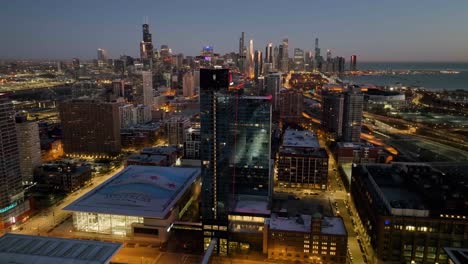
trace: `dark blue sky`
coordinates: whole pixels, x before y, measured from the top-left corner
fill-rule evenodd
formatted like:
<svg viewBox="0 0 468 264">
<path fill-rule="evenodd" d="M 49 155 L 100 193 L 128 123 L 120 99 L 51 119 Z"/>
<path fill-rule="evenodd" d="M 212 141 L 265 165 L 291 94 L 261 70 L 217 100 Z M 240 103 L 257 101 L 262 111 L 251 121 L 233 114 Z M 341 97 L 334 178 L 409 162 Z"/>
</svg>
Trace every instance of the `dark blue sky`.
<svg viewBox="0 0 468 264">
<path fill-rule="evenodd" d="M 197 55 L 202 46 L 208 44 L 214 45 L 216 52 L 237 51 L 240 32 L 245 31 L 248 37 L 254 39 L 255 49 L 263 49 L 268 42 L 279 44 L 282 38 L 289 37 L 290 49 L 297 47 L 308 50 L 313 48 L 315 37 L 319 37 L 321 50 L 332 49 L 334 55 L 349 56 L 356 53 L 361 61 L 468 61 L 468 0 L 462 0 L 392 0 L 247 0 L 76 0 L 8 0 L 2 2 L 0 9 L 0 58 L 69 59 L 73 57 L 96 58 L 96 48 L 106 48 L 113 58 L 123 54 L 137 56 L 141 34 L 141 26 L 144 16 L 148 16 L 155 46 L 159 48 L 161 44 L 168 44 L 174 52 L 189 55 Z"/>
</svg>

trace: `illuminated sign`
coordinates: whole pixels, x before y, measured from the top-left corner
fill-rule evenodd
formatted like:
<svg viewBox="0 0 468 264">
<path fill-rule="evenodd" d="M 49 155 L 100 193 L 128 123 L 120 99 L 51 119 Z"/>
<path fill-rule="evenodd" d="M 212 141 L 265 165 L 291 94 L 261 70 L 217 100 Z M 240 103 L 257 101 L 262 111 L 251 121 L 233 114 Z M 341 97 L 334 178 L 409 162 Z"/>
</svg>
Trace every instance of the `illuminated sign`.
<svg viewBox="0 0 468 264">
<path fill-rule="evenodd" d="M 17 206 L 17 202 L 14 202 L 14 203 L 6 207 L 0 209 L 0 213 L 3 213 L 8 211 L 12 209 Z"/>
</svg>

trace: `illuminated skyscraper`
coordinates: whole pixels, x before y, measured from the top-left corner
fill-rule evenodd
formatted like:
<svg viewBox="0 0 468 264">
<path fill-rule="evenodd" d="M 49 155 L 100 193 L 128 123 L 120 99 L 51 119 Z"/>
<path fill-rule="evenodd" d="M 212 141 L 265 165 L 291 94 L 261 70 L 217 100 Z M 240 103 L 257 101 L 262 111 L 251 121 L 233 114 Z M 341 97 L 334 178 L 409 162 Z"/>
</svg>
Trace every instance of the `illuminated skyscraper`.
<svg viewBox="0 0 468 264">
<path fill-rule="evenodd" d="M 262 73 L 263 63 L 262 52 L 258 50 L 256 50 L 254 56 L 254 79 L 257 80 L 260 75 L 261 77 Z"/>
<path fill-rule="evenodd" d="M 356 55 L 352 55 L 351 57 L 350 64 L 350 70 L 352 71 L 356 71 L 357 69 L 357 57 Z"/>
<path fill-rule="evenodd" d="M 321 51 L 319 47 L 319 40 L 317 37 L 315 40 L 315 64 L 314 66 L 315 70 L 321 71 L 323 66 L 323 57 L 321 55 Z"/>
<path fill-rule="evenodd" d="M 294 50 L 294 71 L 304 71 L 304 52 L 302 49 L 296 48 Z"/>
<path fill-rule="evenodd" d="M 246 76 L 250 77 L 248 78 L 253 78 L 254 76 L 254 66 L 255 68 L 254 61 L 254 49 L 253 40 L 250 40 L 249 42 L 249 46 L 247 50 L 247 65 Z"/>
<path fill-rule="evenodd" d="M 202 206 L 201 210 L 204 229 L 204 246 L 208 245 L 213 237 L 218 238 L 217 250 L 219 254 L 227 254 L 228 248 L 228 215 L 236 205 L 239 195 L 259 196 L 267 199 L 271 191 L 270 162 L 271 98 L 260 96 L 242 96 L 240 91 L 229 91 L 229 71 L 224 69 L 213 70 L 209 69 L 200 69 L 200 76 L 200 99 L 201 143 L 200 154 L 202 162 Z"/>
<path fill-rule="evenodd" d="M 0 180 L 0 230 L 12 225 L 21 220 L 30 209 L 28 200 L 25 200 L 20 167 L 20 159 L 17 136 L 15 126 L 15 114 L 12 103 L 6 94 L 0 94 Z"/>
<path fill-rule="evenodd" d="M 362 125 L 362 119 L 363 109 L 364 97 L 360 90 L 360 86 L 350 86 L 345 94 L 344 98 L 343 121 L 343 142 L 360 142 L 361 129 Z"/>
<path fill-rule="evenodd" d="M 273 45 L 274 44 L 270 43 L 266 46 L 265 51 L 265 59 L 264 57 L 265 63 L 273 63 Z"/>
<path fill-rule="evenodd" d="M 142 60 L 152 62 L 153 56 L 153 52 L 152 35 L 149 31 L 149 26 L 148 24 L 144 24 L 142 25 L 143 31 L 143 39 L 140 44 L 140 56 Z"/>
<path fill-rule="evenodd" d="M 289 47 L 287 38 L 285 38 L 282 43 L 279 47 L 279 70 L 284 73 L 287 73 L 289 69 L 289 62 L 288 49 Z"/>
</svg>

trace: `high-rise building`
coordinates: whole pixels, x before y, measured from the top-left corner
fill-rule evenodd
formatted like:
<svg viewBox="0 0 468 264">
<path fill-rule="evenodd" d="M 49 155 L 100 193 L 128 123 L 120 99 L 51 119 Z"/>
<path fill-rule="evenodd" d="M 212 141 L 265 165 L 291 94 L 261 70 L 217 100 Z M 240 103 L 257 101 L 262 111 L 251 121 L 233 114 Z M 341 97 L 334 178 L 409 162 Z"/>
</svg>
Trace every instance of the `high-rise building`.
<svg viewBox="0 0 468 264">
<path fill-rule="evenodd" d="M 153 56 L 153 52 L 152 35 L 149 31 L 149 26 L 148 24 L 144 24 L 142 25 L 143 33 L 143 38 L 140 44 L 140 57 L 142 60 L 146 60 L 152 62 Z"/>
<path fill-rule="evenodd" d="M 344 97 L 342 93 L 336 93 L 325 91 L 322 95 L 322 112 L 321 125 L 324 130 L 332 135 L 336 140 L 342 137 L 343 121 Z"/>
<path fill-rule="evenodd" d="M 282 77 L 281 73 L 271 73 L 267 75 L 266 76 L 265 80 L 266 84 L 266 92 L 267 94 L 272 96 L 272 105 L 273 111 L 274 111 L 278 110 L 279 104 L 279 96 L 280 90 L 282 86 Z"/>
<path fill-rule="evenodd" d="M 336 65 L 334 67 L 334 72 L 343 73 L 345 70 L 345 58 L 343 57 L 336 57 L 335 62 Z"/>
<path fill-rule="evenodd" d="M 245 71 L 246 63 L 246 58 L 245 49 L 246 51 L 245 44 L 245 32 L 242 32 L 239 40 L 239 44 L 238 61 L 238 67 L 241 73 Z"/>
<path fill-rule="evenodd" d="M 317 37 L 315 40 L 315 62 L 314 69 L 320 71 L 322 70 L 323 64 L 323 57 L 321 55 L 321 51 L 319 47 L 319 40 Z"/>
<path fill-rule="evenodd" d="M 107 63 L 108 58 L 107 51 L 104 49 L 99 48 L 97 51 L 97 60 L 102 62 Z"/>
<path fill-rule="evenodd" d="M 296 48 L 294 50 L 294 71 L 304 71 L 304 52 L 302 49 Z"/>
<path fill-rule="evenodd" d="M 263 69 L 263 63 L 262 52 L 258 50 L 256 50 L 254 56 L 254 78 L 257 82 L 259 75 L 260 77 L 263 73 L 262 71 Z"/>
<path fill-rule="evenodd" d="M 289 70 L 289 63 L 288 48 L 289 50 L 288 40 L 289 39 L 285 38 L 282 43 L 279 47 L 279 67 L 278 67 L 281 72 L 287 73 Z"/>
<path fill-rule="evenodd" d="M 274 44 L 270 43 L 266 46 L 265 51 L 265 63 L 273 63 L 273 45 Z"/>
<path fill-rule="evenodd" d="M 168 143 L 169 145 L 173 145 L 180 146 L 184 144 L 184 138 L 186 131 L 191 125 L 191 123 L 189 119 L 184 117 L 173 117 L 166 121 L 165 126 L 165 132 L 167 136 Z"/>
<path fill-rule="evenodd" d="M 192 126 L 185 131 L 184 146 L 184 159 L 192 159 L 199 160 L 200 158 L 200 146 L 201 140 L 200 133 L 200 129 L 201 128 Z"/>
<path fill-rule="evenodd" d="M 121 149 L 120 128 L 119 103 L 115 103 L 92 100 L 71 100 L 59 104 L 59 111 L 62 124 L 63 144 L 64 150 L 67 155 L 109 156 L 113 156 L 119 154 Z"/>
<path fill-rule="evenodd" d="M 0 180 L 0 229 L 6 228 L 22 220 L 30 210 L 29 201 L 24 198 L 24 190 L 22 184 L 22 175 L 20 167 L 20 159 L 17 136 L 15 126 L 15 114 L 12 103 L 7 94 L 0 93 Z"/>
<path fill-rule="evenodd" d="M 205 230 L 204 235 L 205 250 L 213 237 L 218 238 L 217 250 L 218 254 L 227 254 L 228 248 L 228 214 L 236 205 L 239 195 L 257 196 L 267 198 L 270 192 L 271 185 L 270 168 L 271 97 L 257 96 L 242 96 L 239 91 L 229 91 L 229 71 L 224 69 L 213 70 L 209 69 L 201 69 L 201 103 L 200 107 L 201 133 L 201 144 L 200 152 L 202 164 L 202 217 Z"/>
<path fill-rule="evenodd" d="M 119 109 L 120 125 L 122 129 L 128 128 L 133 126 L 137 123 L 136 119 L 137 119 L 136 113 L 136 109 L 133 104 L 121 104 L 120 106 L 119 104 Z"/>
<path fill-rule="evenodd" d="M 247 77 L 252 78 L 254 77 L 254 49 L 253 40 L 251 40 L 250 39 L 249 44 L 247 51 L 247 67 L 245 73 Z"/>
<path fill-rule="evenodd" d="M 276 45 L 273 49 L 272 64 L 274 70 L 279 70 L 279 49 Z"/>
<path fill-rule="evenodd" d="M 363 111 L 364 97 L 360 90 L 360 86 L 349 86 L 346 92 L 344 97 L 343 120 L 343 137 L 342 141 L 347 142 L 360 142 L 361 129 L 362 123 L 362 115 Z"/>
<path fill-rule="evenodd" d="M 182 80 L 183 92 L 183 96 L 186 97 L 190 97 L 194 96 L 195 93 L 194 88 L 194 76 L 192 71 L 189 71 L 185 73 L 184 72 Z"/>
<path fill-rule="evenodd" d="M 350 70 L 352 71 L 356 71 L 357 69 L 357 57 L 356 55 L 352 55 L 350 61 Z"/>
<path fill-rule="evenodd" d="M 284 89 L 280 91 L 279 106 L 280 118 L 285 121 L 290 121 L 299 123 L 302 117 L 302 113 L 304 108 L 304 103 L 303 94 L 300 90 L 288 89 Z"/>
<path fill-rule="evenodd" d="M 141 83 L 139 79 L 138 81 L 135 93 L 136 101 L 138 104 L 142 104 L 151 107 L 153 102 L 153 79 L 152 72 L 150 71 L 141 71 Z"/>
<path fill-rule="evenodd" d="M 33 183 L 33 172 L 36 167 L 41 165 L 41 154 L 39 132 L 38 124 L 33 121 L 27 121 L 26 116 L 22 115 L 18 115 L 16 118 L 16 133 L 18 140 L 19 153 L 20 161 L 20 166 L 22 181 L 25 185 Z"/>
<path fill-rule="evenodd" d="M 313 56 L 312 51 L 307 51 L 306 53 L 305 51 L 304 66 L 304 70 L 307 71 L 311 71 L 313 68 Z"/>
</svg>

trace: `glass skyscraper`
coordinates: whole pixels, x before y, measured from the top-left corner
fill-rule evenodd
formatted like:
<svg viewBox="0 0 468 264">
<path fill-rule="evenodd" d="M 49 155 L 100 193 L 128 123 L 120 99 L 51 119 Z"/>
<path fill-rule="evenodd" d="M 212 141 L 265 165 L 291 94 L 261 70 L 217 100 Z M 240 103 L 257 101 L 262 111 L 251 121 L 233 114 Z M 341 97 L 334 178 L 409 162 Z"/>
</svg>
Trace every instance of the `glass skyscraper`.
<svg viewBox="0 0 468 264">
<path fill-rule="evenodd" d="M 228 214 L 234 208 L 239 195 L 252 195 L 268 197 L 271 189 L 270 176 L 271 101 L 271 96 L 242 96 L 242 90 L 229 90 L 229 71 L 225 69 L 200 69 L 200 109 L 201 133 L 200 153 L 202 164 L 202 219 L 204 227 L 204 243 L 206 248 L 213 237 L 218 238 L 218 253 L 227 255 L 228 233 Z"/>
</svg>

